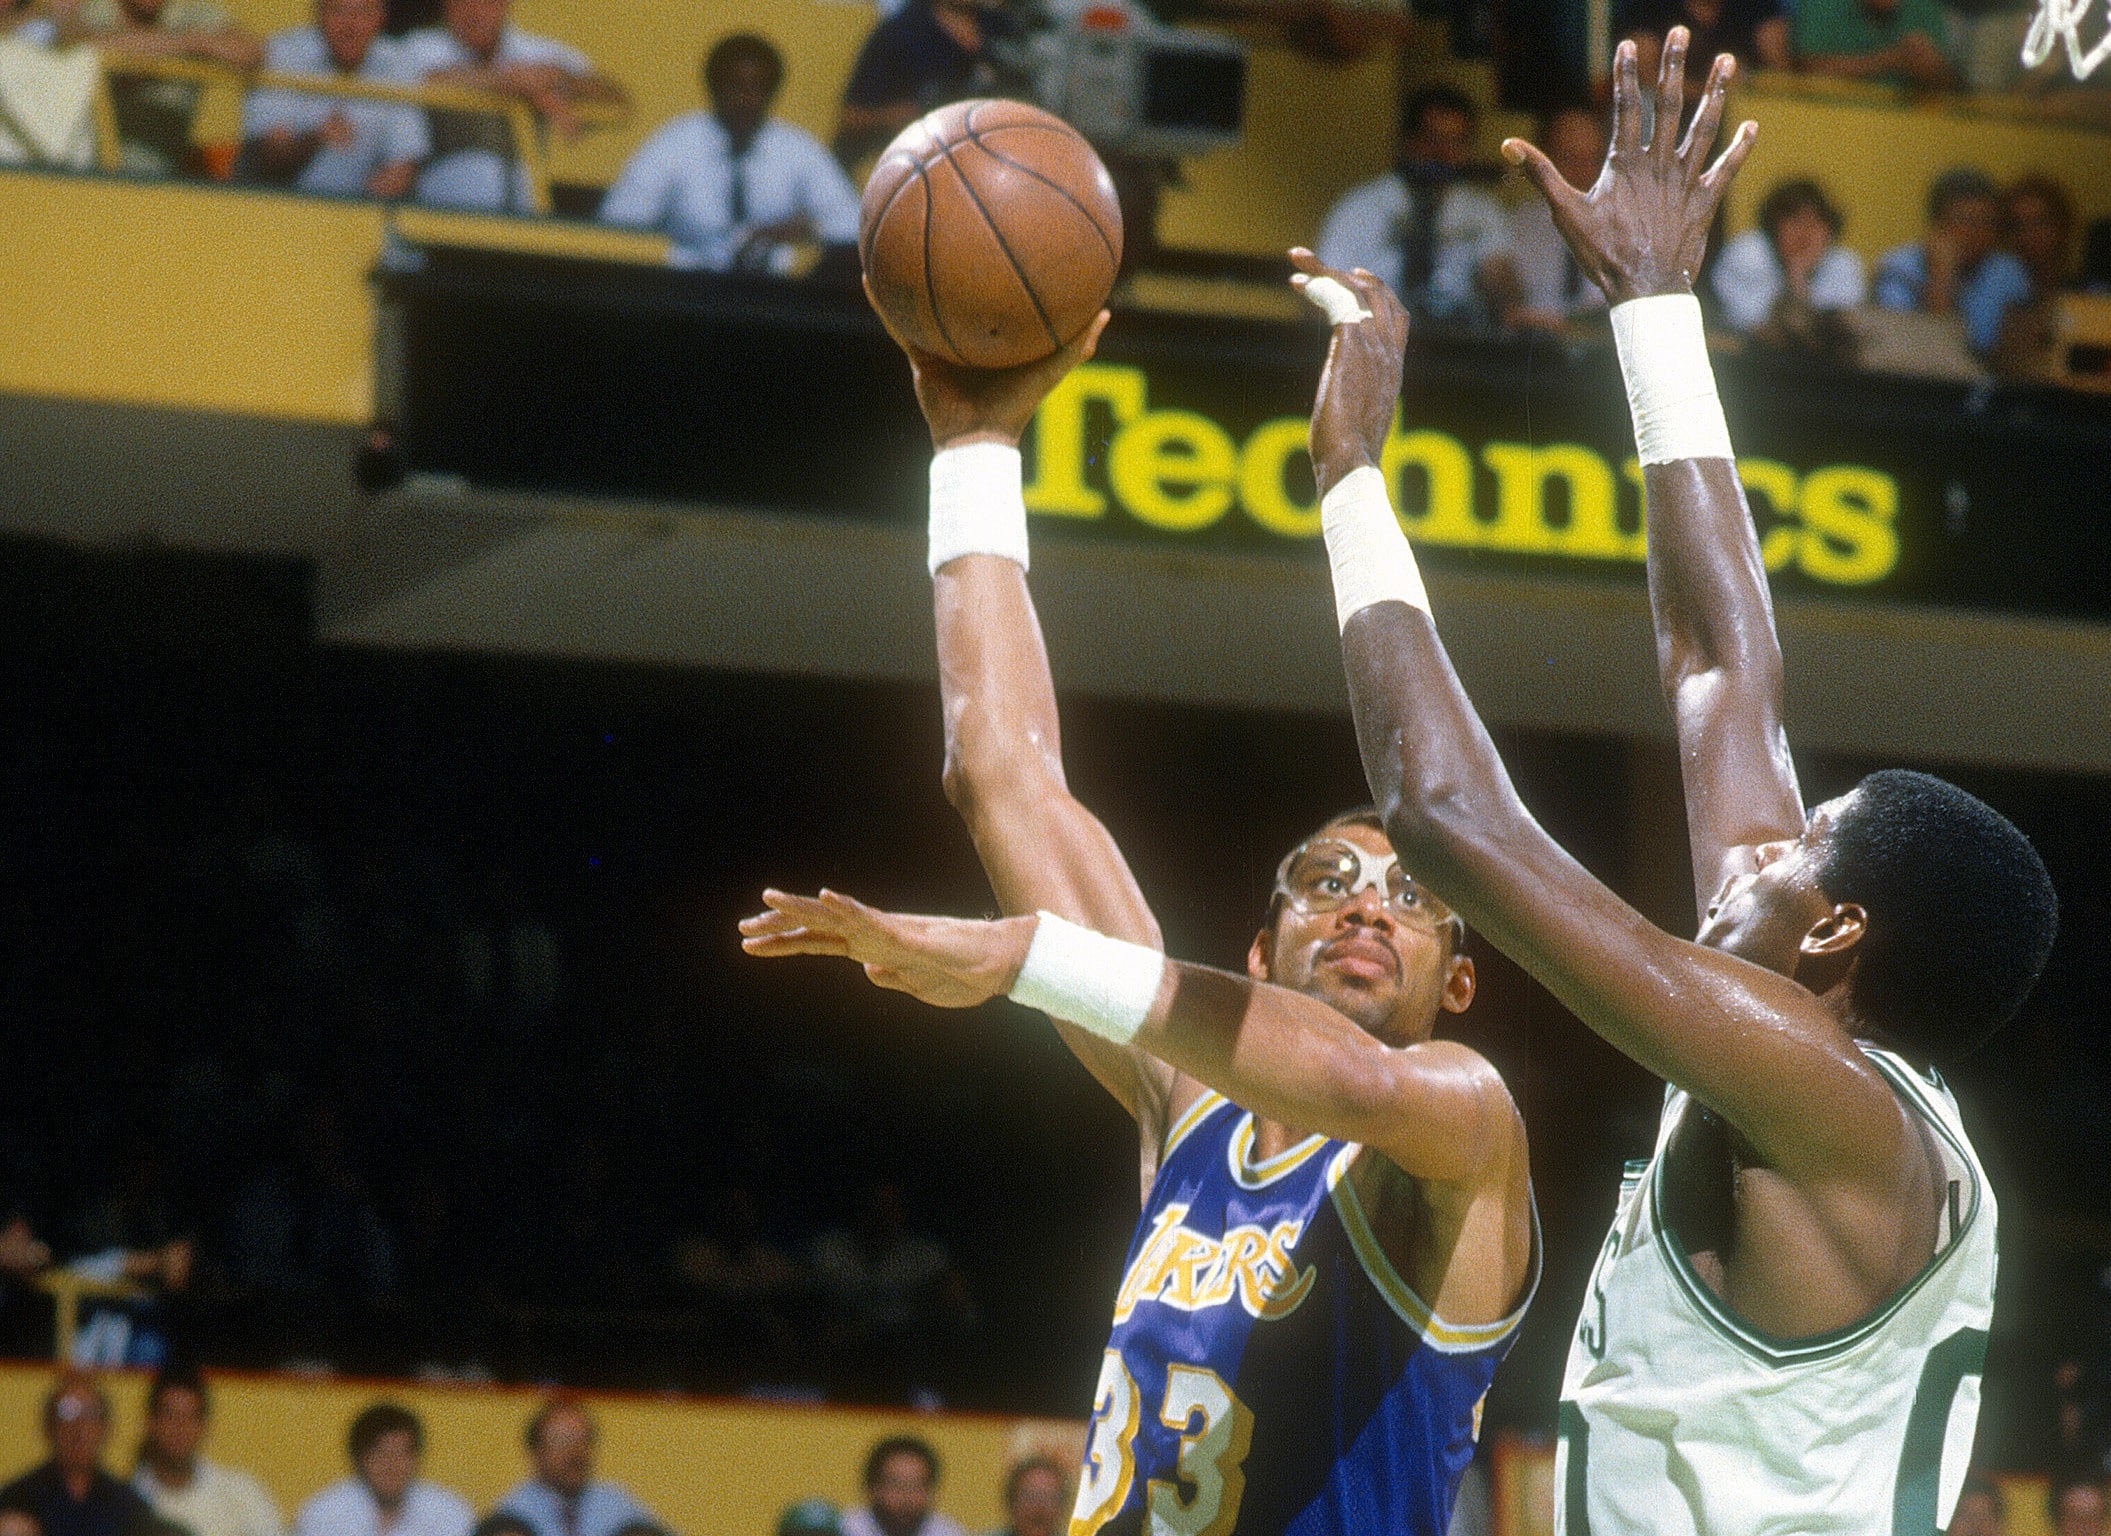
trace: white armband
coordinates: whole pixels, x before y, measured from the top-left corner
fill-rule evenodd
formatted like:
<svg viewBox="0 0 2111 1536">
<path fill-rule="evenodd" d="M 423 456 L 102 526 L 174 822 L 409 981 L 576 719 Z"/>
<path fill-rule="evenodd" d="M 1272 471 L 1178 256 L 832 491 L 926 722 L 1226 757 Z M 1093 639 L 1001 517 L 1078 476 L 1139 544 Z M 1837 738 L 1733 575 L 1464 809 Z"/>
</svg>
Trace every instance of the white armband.
<svg viewBox="0 0 2111 1536">
<path fill-rule="evenodd" d="M 1396 600 L 1429 614 L 1430 604 L 1413 551 L 1392 508 L 1384 476 L 1367 464 L 1352 471 L 1326 493 L 1321 502 L 1322 530 L 1332 573 L 1339 625 L 1344 629 L 1354 613 L 1381 601 Z"/>
<path fill-rule="evenodd" d="M 1011 559 L 1025 569 L 1029 563 L 1021 454 L 1016 447 L 995 443 L 977 443 L 941 450 L 933 457 L 930 473 L 929 544 L 928 567 L 933 577 L 945 563 L 964 554 L 987 553 Z"/>
<path fill-rule="evenodd" d="M 1611 309 L 1611 323 L 1629 400 L 1639 459 L 1644 466 L 1690 459 L 1734 457 L 1707 350 L 1699 303 L 1690 293 L 1646 297 L 1625 302 Z"/>
<path fill-rule="evenodd" d="M 1132 1042 L 1156 1001 L 1166 960 L 1158 950 L 1104 936 L 1042 910 L 1027 956 L 1009 993 L 1010 999 L 1122 1045 Z"/>
</svg>

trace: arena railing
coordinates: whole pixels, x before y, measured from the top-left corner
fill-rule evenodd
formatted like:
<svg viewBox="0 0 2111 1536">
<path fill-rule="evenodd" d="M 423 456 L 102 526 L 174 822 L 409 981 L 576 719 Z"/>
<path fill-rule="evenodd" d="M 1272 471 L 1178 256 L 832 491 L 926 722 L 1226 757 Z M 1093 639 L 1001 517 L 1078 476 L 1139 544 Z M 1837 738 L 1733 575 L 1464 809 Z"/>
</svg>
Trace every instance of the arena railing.
<svg viewBox="0 0 2111 1536">
<path fill-rule="evenodd" d="M 546 216 L 551 210 L 550 182 L 544 132 L 535 111 L 519 98 L 447 84 L 401 85 L 355 78 L 241 70 L 203 60 L 134 58 L 103 54 L 95 107 L 98 168 L 111 173 L 121 169 L 121 142 L 109 82 L 112 76 L 144 76 L 236 91 L 273 90 L 349 100 L 362 100 L 499 117 L 508 124 L 513 151 L 527 172 L 532 212 Z M 629 120 L 629 108 L 614 103 L 580 102 L 572 109 L 585 128 L 617 128 Z"/>
</svg>

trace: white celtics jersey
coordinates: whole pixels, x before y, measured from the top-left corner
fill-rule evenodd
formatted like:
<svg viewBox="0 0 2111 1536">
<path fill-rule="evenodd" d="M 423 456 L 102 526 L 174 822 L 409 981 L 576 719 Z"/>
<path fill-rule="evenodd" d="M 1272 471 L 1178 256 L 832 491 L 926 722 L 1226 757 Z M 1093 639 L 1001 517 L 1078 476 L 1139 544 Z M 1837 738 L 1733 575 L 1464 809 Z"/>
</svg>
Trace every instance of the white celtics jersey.
<svg viewBox="0 0 2111 1536">
<path fill-rule="evenodd" d="M 1665 1151 L 1691 1101 L 1684 1092 L 1669 1092 L 1652 1160 L 1630 1167 L 1616 1219 L 1598 1259 L 1570 1351 L 1562 1391 L 1555 1485 L 1557 1532 L 1569 1536 L 1930 1536 L 1948 1523 L 1971 1453 L 1996 1272 L 1996 1204 L 1946 1088 L 1889 1052 L 1863 1046 L 1903 1100 L 1928 1122 L 1945 1167 L 1948 1197 L 1934 1257 L 1914 1280 L 1873 1315 L 1837 1332 L 1792 1341 L 1770 1337 L 1733 1315 L 1698 1275 L 1662 1216 Z"/>
</svg>

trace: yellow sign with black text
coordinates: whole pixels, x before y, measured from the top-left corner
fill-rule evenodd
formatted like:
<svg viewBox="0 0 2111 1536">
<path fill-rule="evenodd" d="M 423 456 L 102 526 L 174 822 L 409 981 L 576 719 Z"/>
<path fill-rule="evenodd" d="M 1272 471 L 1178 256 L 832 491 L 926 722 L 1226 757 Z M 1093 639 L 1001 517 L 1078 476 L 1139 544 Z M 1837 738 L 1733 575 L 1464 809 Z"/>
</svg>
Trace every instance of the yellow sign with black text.
<svg viewBox="0 0 2111 1536">
<path fill-rule="evenodd" d="M 1027 461 L 1026 507 L 1039 515 L 1096 520 L 1117 507 L 1147 527 L 1173 534 L 1199 534 L 1238 511 L 1261 529 L 1286 539 L 1317 539 L 1320 516 L 1305 473 L 1302 499 L 1291 483 L 1292 466 L 1306 453 L 1307 420 L 1289 415 L 1265 421 L 1240 440 L 1213 418 L 1193 410 L 1150 407 L 1146 374 L 1133 366 L 1096 362 L 1079 366 L 1043 401 L 1035 420 Z M 1619 463 L 1580 443 L 1469 442 L 1437 429 L 1406 430 L 1396 415 L 1381 464 L 1408 535 L 1424 545 L 1583 561 L 1641 562 L 1645 556 L 1640 467 L 1632 455 Z M 1744 458 L 1737 465 L 1747 493 L 1763 505 L 1761 549 L 1768 572 L 1794 571 L 1828 586 L 1863 587 L 1882 581 L 1899 566 L 1899 485 L 1893 475 L 1859 464 L 1833 464 L 1803 469 L 1772 459 Z M 1091 463 L 1089 428 L 1103 423 L 1107 434 L 1103 467 Z"/>
</svg>

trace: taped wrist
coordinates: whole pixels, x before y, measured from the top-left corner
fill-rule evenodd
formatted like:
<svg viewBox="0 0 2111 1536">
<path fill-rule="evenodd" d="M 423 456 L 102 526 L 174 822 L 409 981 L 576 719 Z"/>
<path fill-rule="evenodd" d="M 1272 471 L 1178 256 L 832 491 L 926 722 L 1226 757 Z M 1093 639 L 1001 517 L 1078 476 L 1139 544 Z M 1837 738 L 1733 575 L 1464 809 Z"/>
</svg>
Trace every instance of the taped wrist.
<svg viewBox="0 0 2111 1536">
<path fill-rule="evenodd" d="M 1611 322 L 1629 400 L 1639 460 L 1644 466 L 1701 458 L 1733 458 L 1733 452 L 1707 352 L 1699 302 L 1692 294 L 1648 296 L 1613 307 Z"/>
<path fill-rule="evenodd" d="M 1352 471 L 1326 493 L 1321 502 L 1321 524 L 1333 578 L 1338 624 L 1344 629 L 1354 613 L 1381 601 L 1401 601 L 1428 614 L 1431 608 L 1413 551 L 1392 509 L 1383 474 L 1367 464 Z"/>
<path fill-rule="evenodd" d="M 1021 456 L 1017 447 L 994 443 L 977 443 L 940 450 L 931 462 L 928 569 L 934 577 L 944 564 L 963 555 L 981 553 L 1012 559 L 1024 569 L 1029 563 Z"/>
<path fill-rule="evenodd" d="M 1164 956 L 1154 949 L 1107 937 L 1041 910 L 1026 959 L 1008 995 L 1014 1001 L 1123 1045 L 1132 1042 L 1155 1002 L 1164 971 Z"/>
</svg>

